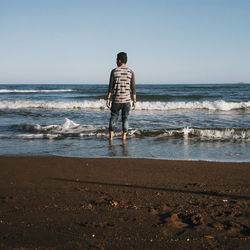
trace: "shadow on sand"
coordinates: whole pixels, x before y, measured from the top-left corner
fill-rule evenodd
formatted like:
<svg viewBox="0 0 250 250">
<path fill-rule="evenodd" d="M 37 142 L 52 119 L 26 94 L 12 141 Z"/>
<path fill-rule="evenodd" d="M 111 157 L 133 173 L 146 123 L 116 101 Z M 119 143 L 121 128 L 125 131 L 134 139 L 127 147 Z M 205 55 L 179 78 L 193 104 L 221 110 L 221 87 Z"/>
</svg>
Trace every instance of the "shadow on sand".
<svg viewBox="0 0 250 250">
<path fill-rule="evenodd" d="M 143 189 L 157 191 L 164 191 L 168 192 L 185 193 L 190 194 L 205 195 L 217 197 L 227 198 L 241 200 L 250 200 L 250 196 L 242 196 L 230 194 L 227 194 L 219 193 L 215 191 L 200 191 L 175 189 L 170 188 L 152 187 L 143 186 L 137 185 L 121 184 L 117 184 L 101 182 L 88 181 L 71 179 L 61 178 L 49 178 L 52 180 L 58 181 L 73 182 L 77 183 L 86 184 L 100 185 L 114 187 L 121 187 L 137 189 Z"/>
</svg>

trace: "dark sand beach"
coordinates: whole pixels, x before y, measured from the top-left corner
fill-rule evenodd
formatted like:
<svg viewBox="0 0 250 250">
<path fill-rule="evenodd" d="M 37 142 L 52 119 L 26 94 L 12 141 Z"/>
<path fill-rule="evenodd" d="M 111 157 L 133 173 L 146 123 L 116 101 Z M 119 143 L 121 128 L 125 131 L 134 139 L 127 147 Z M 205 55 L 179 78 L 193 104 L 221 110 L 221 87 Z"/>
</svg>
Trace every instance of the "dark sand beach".
<svg viewBox="0 0 250 250">
<path fill-rule="evenodd" d="M 101 159 L 50 157 L 0 157 L 0 249 L 250 249 L 250 163 L 238 163 L 206 162 L 107 158 Z"/>
</svg>

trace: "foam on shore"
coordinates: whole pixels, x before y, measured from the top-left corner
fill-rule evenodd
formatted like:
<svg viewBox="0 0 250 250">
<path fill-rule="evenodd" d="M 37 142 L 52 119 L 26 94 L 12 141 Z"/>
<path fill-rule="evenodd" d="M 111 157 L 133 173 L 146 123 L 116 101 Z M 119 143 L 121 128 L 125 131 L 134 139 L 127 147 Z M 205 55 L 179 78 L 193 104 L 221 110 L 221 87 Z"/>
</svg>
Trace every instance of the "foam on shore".
<svg viewBox="0 0 250 250">
<path fill-rule="evenodd" d="M 90 125 L 79 124 L 65 117 L 65 122 L 62 124 L 53 124 L 49 125 L 37 124 L 21 124 L 11 125 L 11 131 L 21 132 L 22 133 L 8 134 L 1 134 L 0 138 L 12 138 L 35 139 L 50 139 L 80 137 L 89 137 L 108 136 L 108 128 L 104 126 L 101 127 Z M 154 129 L 150 130 L 134 129 L 129 129 L 129 136 L 138 137 L 152 137 L 161 138 L 165 137 L 180 138 L 186 139 L 187 138 L 195 138 L 201 140 L 225 140 L 246 141 L 250 141 L 250 128 L 243 128 L 245 129 L 237 128 L 221 128 L 219 129 L 211 128 L 184 127 L 172 129 L 168 128 L 164 129 Z M 115 134 L 120 136 L 120 133 Z"/>
</svg>

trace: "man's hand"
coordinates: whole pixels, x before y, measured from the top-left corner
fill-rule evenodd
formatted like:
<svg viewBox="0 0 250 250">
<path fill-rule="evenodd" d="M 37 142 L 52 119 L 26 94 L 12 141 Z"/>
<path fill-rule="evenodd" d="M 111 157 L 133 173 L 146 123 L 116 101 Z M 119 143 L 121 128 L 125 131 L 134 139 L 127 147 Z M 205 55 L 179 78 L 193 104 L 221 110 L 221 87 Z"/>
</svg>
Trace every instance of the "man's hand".
<svg viewBox="0 0 250 250">
<path fill-rule="evenodd" d="M 136 96 L 134 93 L 132 96 L 132 107 L 135 111 L 136 103 Z"/>
<path fill-rule="evenodd" d="M 133 110 L 135 110 L 136 105 L 136 101 L 134 101 L 133 100 L 132 105 Z"/>
<path fill-rule="evenodd" d="M 110 110 L 111 106 L 111 102 L 109 97 L 106 101 L 106 105 Z"/>
</svg>

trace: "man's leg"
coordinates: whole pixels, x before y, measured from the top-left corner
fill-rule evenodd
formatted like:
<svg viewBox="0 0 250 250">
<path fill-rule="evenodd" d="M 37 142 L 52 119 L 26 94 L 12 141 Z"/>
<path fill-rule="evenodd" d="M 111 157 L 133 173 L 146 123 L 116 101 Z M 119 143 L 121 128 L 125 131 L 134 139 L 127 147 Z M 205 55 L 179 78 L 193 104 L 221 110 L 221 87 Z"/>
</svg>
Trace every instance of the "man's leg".
<svg viewBox="0 0 250 250">
<path fill-rule="evenodd" d="M 122 139 L 124 143 L 126 140 L 126 138 L 128 130 L 128 118 L 131 105 L 130 102 L 128 103 L 124 103 L 122 109 L 122 128 L 123 130 Z"/>
<path fill-rule="evenodd" d="M 109 131 L 109 141 L 111 142 L 113 139 L 114 132 L 113 131 Z"/>
<path fill-rule="evenodd" d="M 114 130 L 115 130 L 119 115 L 120 107 L 119 103 L 112 103 L 111 110 L 111 115 L 109 125 L 109 140 L 111 141 L 113 138 Z"/>
</svg>

